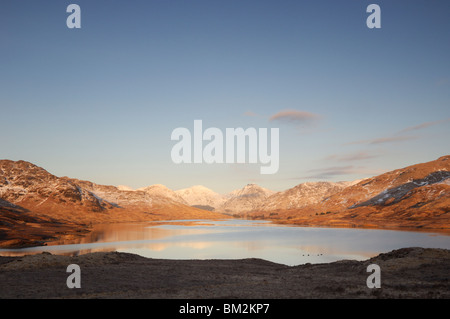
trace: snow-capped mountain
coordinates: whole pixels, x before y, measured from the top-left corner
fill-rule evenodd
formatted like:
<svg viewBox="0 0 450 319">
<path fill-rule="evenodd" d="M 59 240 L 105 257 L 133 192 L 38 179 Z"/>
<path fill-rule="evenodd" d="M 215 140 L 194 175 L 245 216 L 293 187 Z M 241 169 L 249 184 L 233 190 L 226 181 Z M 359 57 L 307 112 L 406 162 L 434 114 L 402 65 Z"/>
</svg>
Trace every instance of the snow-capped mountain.
<svg viewBox="0 0 450 319">
<path fill-rule="evenodd" d="M 254 184 L 249 184 L 240 189 L 233 191 L 225 196 L 227 199 L 224 203 L 217 208 L 216 211 L 221 212 L 234 214 L 238 213 L 247 212 L 253 210 L 261 204 L 265 200 L 276 192 L 264 188 Z"/>
<path fill-rule="evenodd" d="M 153 197 L 167 198 L 174 201 L 185 205 L 189 205 L 181 196 L 174 191 L 161 184 L 156 184 L 150 186 L 137 189 L 137 191 L 142 191 L 148 194 Z"/>
<path fill-rule="evenodd" d="M 118 190 L 127 191 L 133 191 L 134 189 L 126 185 L 118 185 L 117 188 Z"/>
<path fill-rule="evenodd" d="M 209 208 L 209 210 L 213 210 L 223 204 L 226 200 L 224 196 L 217 193 L 206 187 L 200 185 L 196 185 L 192 187 L 181 189 L 174 192 L 181 197 L 186 202 L 191 206 Z"/>
<path fill-rule="evenodd" d="M 254 210 L 261 210 L 268 211 L 280 209 L 290 209 L 303 207 L 310 204 L 316 203 L 333 194 L 355 183 L 356 182 L 340 182 L 336 183 L 328 182 L 312 182 L 310 183 L 304 183 L 282 192 L 275 192 L 264 188 L 255 184 L 250 184 L 226 194 L 219 194 L 203 186 L 199 185 L 175 191 L 187 204 L 204 209 L 212 210 L 229 214 L 245 213 Z"/>
</svg>

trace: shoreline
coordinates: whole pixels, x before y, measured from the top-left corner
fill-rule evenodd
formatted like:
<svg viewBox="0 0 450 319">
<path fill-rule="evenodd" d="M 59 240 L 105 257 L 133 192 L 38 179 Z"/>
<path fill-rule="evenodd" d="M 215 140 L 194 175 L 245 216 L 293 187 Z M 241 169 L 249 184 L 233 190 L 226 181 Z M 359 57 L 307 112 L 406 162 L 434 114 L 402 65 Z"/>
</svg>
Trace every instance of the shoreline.
<svg viewBox="0 0 450 319">
<path fill-rule="evenodd" d="M 0 290 L 0 299 L 80 298 L 85 299 L 97 298 L 116 299 L 141 298 L 150 299 L 251 299 L 348 298 L 353 299 L 384 298 L 388 299 L 407 298 L 450 298 L 450 250 L 414 247 L 404 248 L 381 254 L 363 261 L 343 260 L 331 263 L 288 266 L 260 259 L 216 260 L 171 260 L 147 258 L 132 254 L 115 252 L 105 253 L 100 252 L 70 257 L 44 253 L 22 257 L 0 257 L 0 284 L 9 288 Z M 69 275 L 66 271 L 68 264 L 78 264 L 81 269 L 81 289 L 68 289 L 65 281 Z M 371 289 L 367 287 L 367 265 L 376 263 L 381 269 L 381 289 Z"/>
<path fill-rule="evenodd" d="M 450 235 L 450 228 L 444 227 L 439 228 L 433 227 L 426 227 L 403 225 L 386 225 L 380 224 L 358 223 L 354 223 L 346 222 L 326 224 L 327 223 L 320 223 L 308 224 L 299 222 L 297 223 L 290 222 L 289 220 L 263 219 L 252 219 L 255 220 L 261 220 L 270 221 L 276 224 L 297 227 L 306 227 L 329 228 L 356 229 L 368 229 L 385 230 L 400 231 L 417 232 L 436 233 L 444 235 Z"/>
</svg>

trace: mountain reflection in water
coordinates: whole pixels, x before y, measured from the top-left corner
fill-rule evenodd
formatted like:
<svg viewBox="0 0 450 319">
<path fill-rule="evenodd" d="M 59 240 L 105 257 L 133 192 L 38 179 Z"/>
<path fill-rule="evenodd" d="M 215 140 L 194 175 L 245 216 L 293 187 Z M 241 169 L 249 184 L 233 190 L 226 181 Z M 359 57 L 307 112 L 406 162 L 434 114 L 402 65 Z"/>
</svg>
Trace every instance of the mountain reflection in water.
<svg viewBox="0 0 450 319">
<path fill-rule="evenodd" d="M 74 255 L 103 251 L 115 251 L 132 253 L 151 258 L 176 259 L 227 259 L 260 258 L 279 263 L 290 265 L 331 262 L 344 259 L 364 260 L 381 253 L 405 247 L 443 248 L 450 249 L 450 236 L 444 234 L 372 229 L 360 229 L 301 227 L 289 225 L 278 225 L 270 222 L 230 219 L 232 220 L 209 220 L 173 221 L 95 225 L 92 231 L 84 237 L 76 240 L 53 242 L 47 246 L 19 249 L 0 249 L 0 256 L 19 256 L 29 254 L 36 254 L 46 251 L 53 254 Z"/>
</svg>

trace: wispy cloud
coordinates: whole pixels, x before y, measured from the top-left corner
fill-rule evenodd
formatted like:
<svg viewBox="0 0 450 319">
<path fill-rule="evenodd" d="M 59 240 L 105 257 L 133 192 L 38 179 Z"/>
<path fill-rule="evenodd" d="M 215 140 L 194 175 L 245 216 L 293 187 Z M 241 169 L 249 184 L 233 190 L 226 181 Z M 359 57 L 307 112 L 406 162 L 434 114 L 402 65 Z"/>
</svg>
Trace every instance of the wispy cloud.
<svg viewBox="0 0 450 319">
<path fill-rule="evenodd" d="M 362 140 L 346 143 L 344 145 L 364 144 L 369 145 L 373 145 L 389 143 L 400 142 L 407 141 L 419 138 L 418 136 L 406 135 L 404 134 L 417 131 L 424 129 L 428 127 L 450 122 L 450 118 L 446 119 L 426 122 L 413 126 L 407 127 L 395 133 L 391 136 L 365 140 Z"/>
<path fill-rule="evenodd" d="M 327 180 L 338 176 L 353 175 L 363 175 L 368 176 L 383 173 L 379 170 L 369 169 L 365 167 L 350 165 L 346 166 L 335 166 L 323 168 L 313 169 L 306 172 L 311 174 L 299 178 L 304 179 L 320 179 Z"/>
<path fill-rule="evenodd" d="M 348 162 L 365 160 L 375 158 L 378 156 L 376 155 L 372 155 L 366 152 L 356 152 L 358 153 L 353 153 L 345 155 L 341 155 L 333 154 L 326 157 L 325 160 L 332 160 L 342 162 Z"/>
<path fill-rule="evenodd" d="M 291 110 L 284 110 L 272 115 L 269 119 L 269 121 L 278 121 L 293 125 L 298 127 L 310 125 L 320 119 L 321 117 L 320 115 L 305 111 Z"/>
<path fill-rule="evenodd" d="M 399 132 L 399 133 L 403 133 L 423 129 L 428 127 L 437 125 L 445 123 L 450 121 L 450 118 L 449 118 L 442 120 L 425 122 L 418 125 L 408 127 L 400 131 Z"/>
<path fill-rule="evenodd" d="M 416 136 L 392 136 L 390 137 L 385 137 L 373 139 L 366 140 L 362 140 L 346 143 L 343 145 L 365 144 L 368 145 L 372 145 L 388 143 L 399 142 L 411 140 L 419 138 Z"/>
</svg>

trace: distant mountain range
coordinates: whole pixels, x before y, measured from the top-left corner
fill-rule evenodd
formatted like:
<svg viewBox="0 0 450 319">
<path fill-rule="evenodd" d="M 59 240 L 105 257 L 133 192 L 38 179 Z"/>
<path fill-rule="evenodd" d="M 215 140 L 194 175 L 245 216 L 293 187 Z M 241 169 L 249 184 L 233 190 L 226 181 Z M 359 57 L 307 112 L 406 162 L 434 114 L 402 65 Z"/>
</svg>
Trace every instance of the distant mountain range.
<svg viewBox="0 0 450 319">
<path fill-rule="evenodd" d="M 310 182 L 301 184 L 282 192 L 276 192 L 262 187 L 255 184 L 248 184 L 241 188 L 226 194 L 219 194 L 210 189 L 200 185 L 174 191 L 163 185 L 153 185 L 135 190 L 135 192 L 143 191 L 151 197 L 164 197 L 181 204 L 197 207 L 207 210 L 228 214 L 237 215 L 257 210 L 291 209 L 304 207 L 309 204 L 317 203 L 322 199 L 358 182 L 352 182 Z M 88 187 L 85 183 L 81 185 L 94 193 L 113 202 L 117 202 L 117 199 L 103 193 L 97 188 Z M 121 186 L 121 190 L 134 191 L 126 186 Z M 79 184 L 87 182 L 76 181 Z"/>
<path fill-rule="evenodd" d="M 45 229 L 55 229 L 68 228 L 60 233 L 69 236 L 91 224 L 100 223 L 173 219 L 226 218 L 230 215 L 238 217 L 270 219 L 278 222 L 311 225 L 366 227 L 409 227 L 449 229 L 450 211 L 450 156 L 444 156 L 434 161 L 410 166 L 367 179 L 350 182 L 313 182 L 303 183 L 285 191 L 275 192 L 251 183 L 228 194 L 219 194 L 201 185 L 174 191 L 163 185 L 153 185 L 135 190 L 125 186 L 106 186 L 66 177 L 57 177 L 30 162 L 0 160 L 0 241 L 5 245 L 22 245 L 33 241 L 40 242 L 46 238 L 59 237 L 53 232 L 39 235 L 39 225 L 46 225 Z"/>
</svg>

